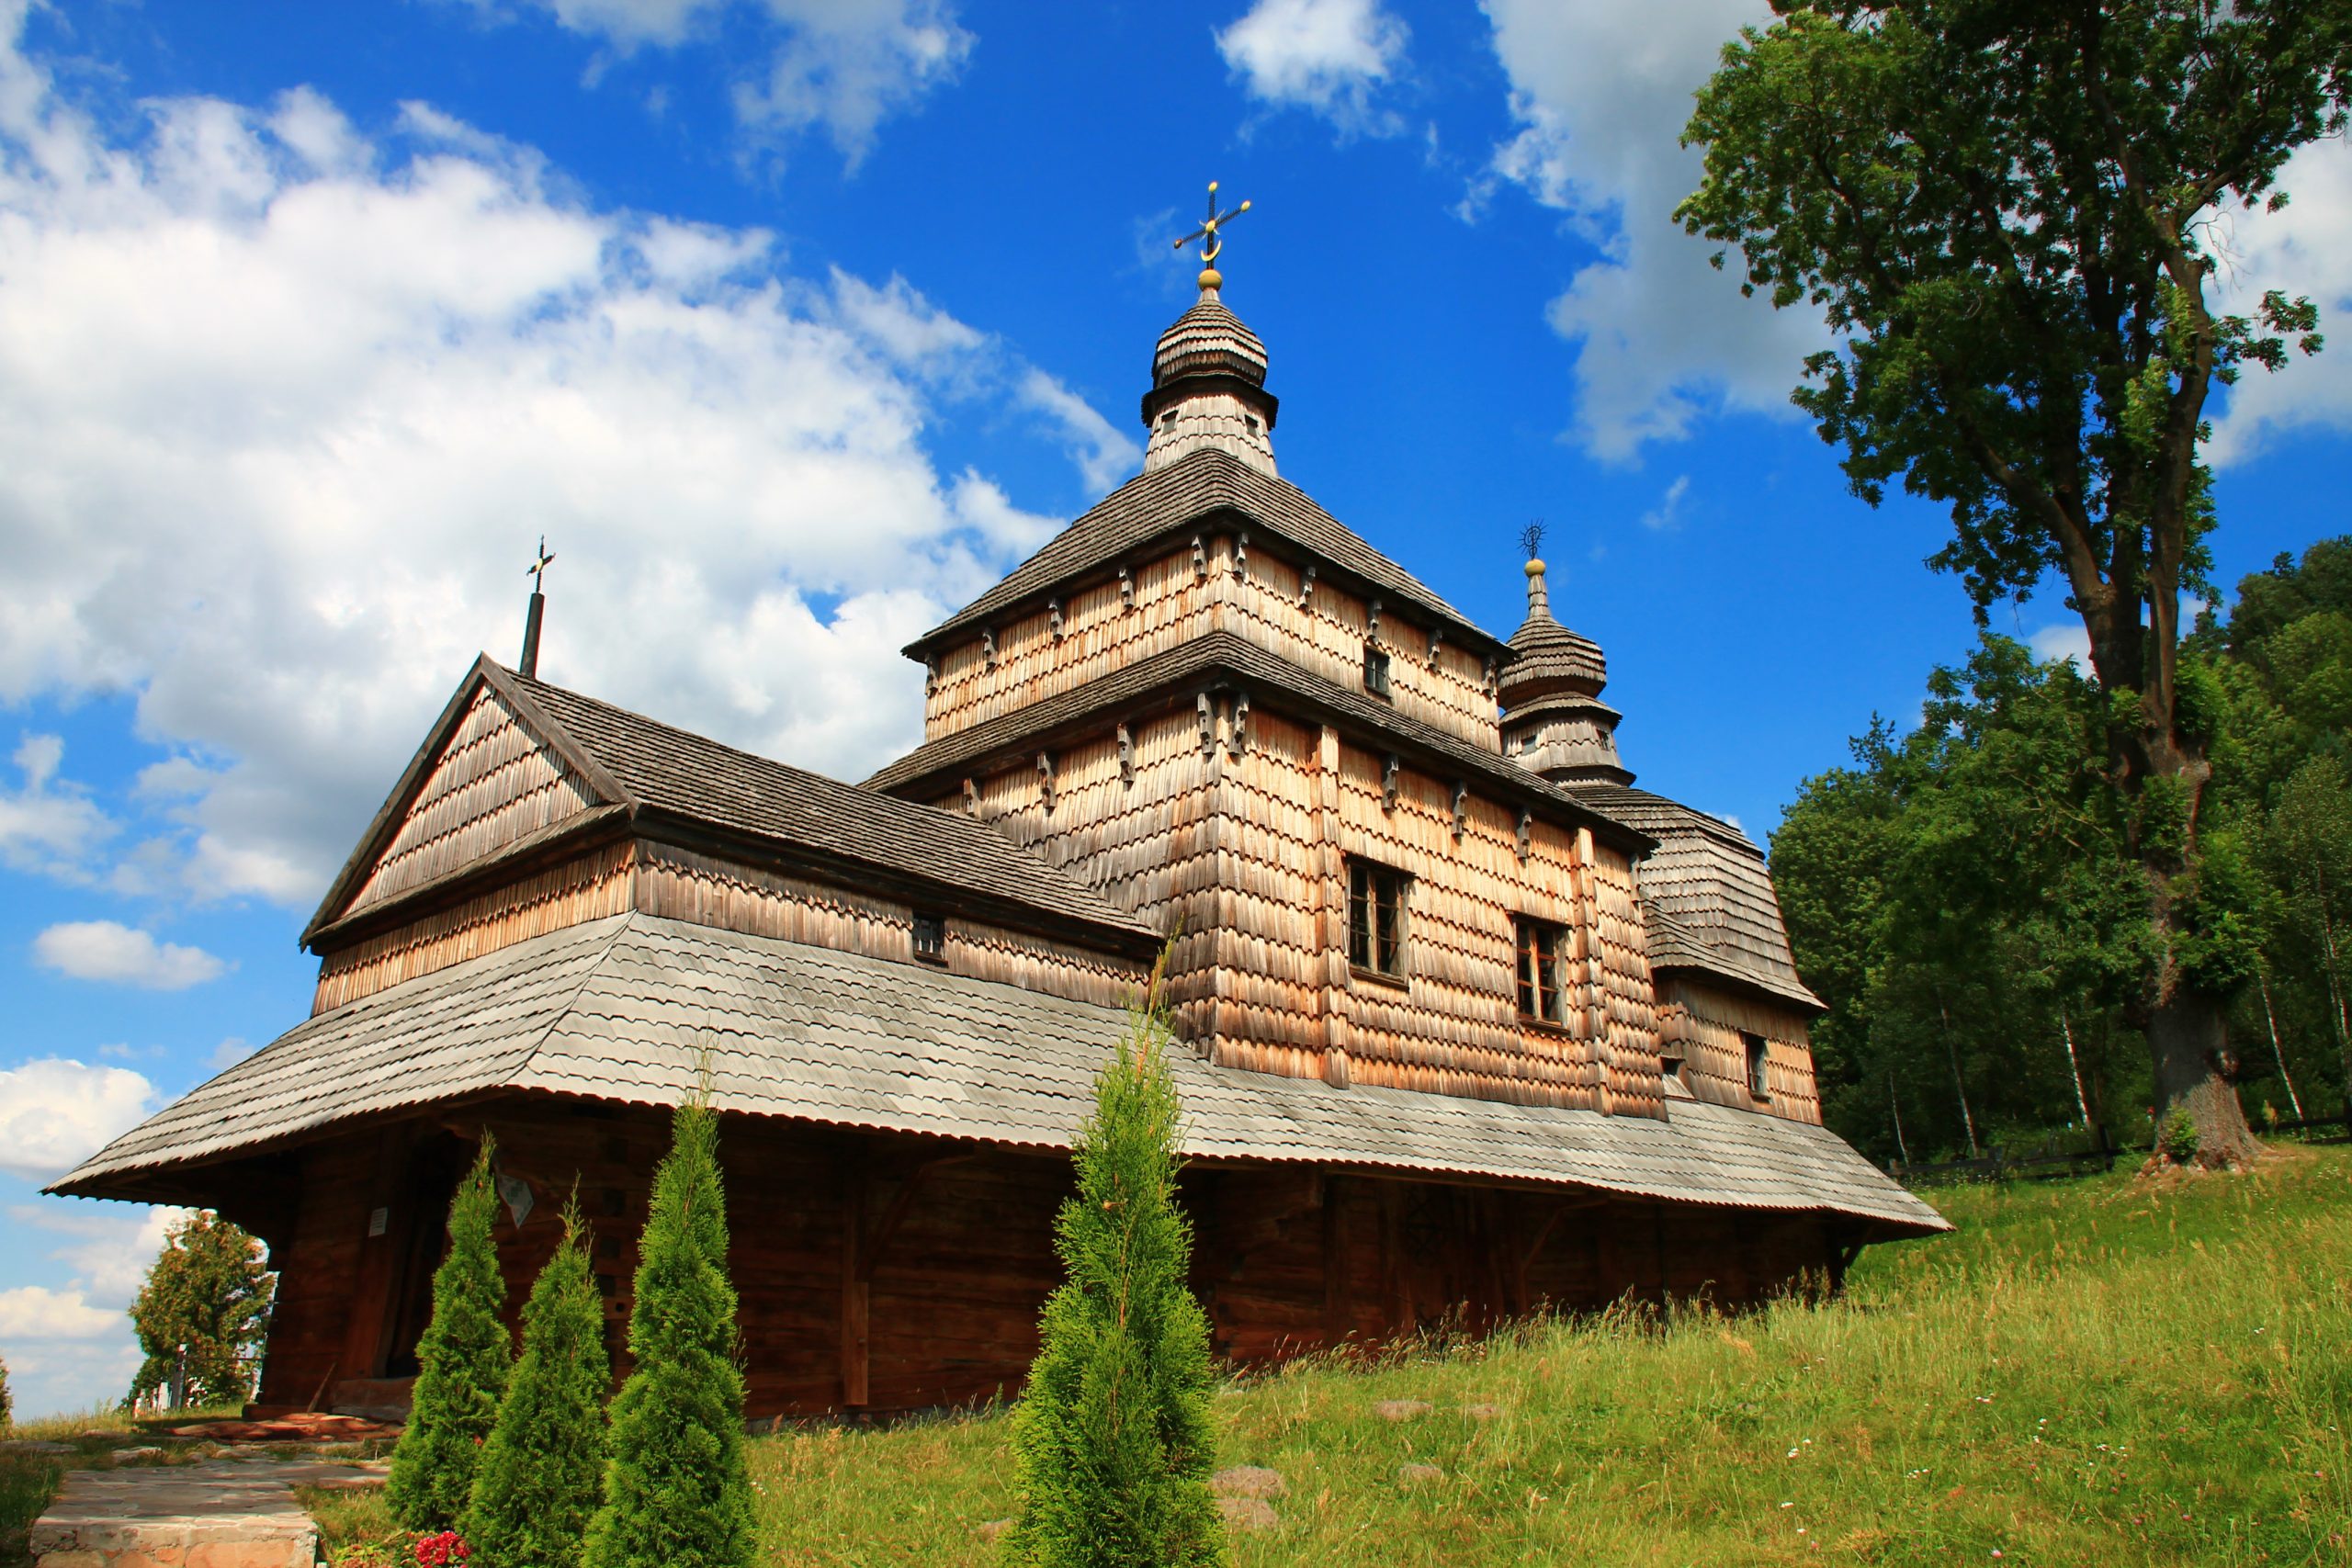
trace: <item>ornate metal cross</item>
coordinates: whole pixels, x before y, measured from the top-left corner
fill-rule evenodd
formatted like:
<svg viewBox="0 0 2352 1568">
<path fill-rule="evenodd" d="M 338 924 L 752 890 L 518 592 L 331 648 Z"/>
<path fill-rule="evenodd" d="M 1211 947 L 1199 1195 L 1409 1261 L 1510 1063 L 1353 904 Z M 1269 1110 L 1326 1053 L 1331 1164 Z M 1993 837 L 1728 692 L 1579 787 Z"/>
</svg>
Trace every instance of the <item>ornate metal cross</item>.
<svg viewBox="0 0 2352 1568">
<path fill-rule="evenodd" d="M 1198 229 L 1173 243 L 1172 248 L 1180 249 L 1197 241 L 1202 243 L 1202 259 L 1204 270 L 1212 271 L 1222 248 L 1220 227 L 1250 209 L 1251 202 L 1246 199 L 1235 207 L 1220 214 L 1217 209 L 1218 182 L 1211 181 L 1207 186 L 1208 197 L 1205 219 Z"/>
<path fill-rule="evenodd" d="M 526 574 L 535 576 L 534 593 L 543 592 L 544 571 L 556 557 L 546 550 L 544 536 L 541 536 L 536 558 L 532 564 L 526 568 Z"/>
</svg>

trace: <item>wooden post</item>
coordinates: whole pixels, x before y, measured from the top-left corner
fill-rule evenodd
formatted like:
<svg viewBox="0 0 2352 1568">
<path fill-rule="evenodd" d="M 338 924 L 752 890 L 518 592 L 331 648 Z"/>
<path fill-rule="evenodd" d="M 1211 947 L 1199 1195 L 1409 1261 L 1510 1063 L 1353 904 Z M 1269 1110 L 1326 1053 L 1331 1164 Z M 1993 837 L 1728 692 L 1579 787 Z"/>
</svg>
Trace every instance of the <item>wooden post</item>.
<svg viewBox="0 0 2352 1568">
<path fill-rule="evenodd" d="M 862 1408 L 869 1403 L 869 1311 L 870 1272 L 866 1258 L 866 1211 L 871 1175 L 864 1140 L 854 1140 L 842 1164 L 842 1300 L 840 1337 L 842 1402 L 844 1408 Z"/>
<path fill-rule="evenodd" d="M 1323 1217 L 1324 1327 L 1327 1346 L 1343 1344 L 1351 1329 L 1352 1314 L 1350 1295 L 1350 1253 L 1342 1178 L 1328 1173 L 1323 1179 Z"/>
<path fill-rule="evenodd" d="M 376 1156 L 357 1220 L 360 1231 L 356 1274 L 351 1282 L 344 1340 L 336 1364 L 356 1378 L 378 1378 L 385 1375 L 392 1315 L 392 1296 L 402 1285 L 401 1266 L 413 1247 L 417 1226 L 436 1229 L 446 1224 L 447 1215 L 420 1213 L 417 1177 L 412 1167 L 418 1126 L 413 1122 L 385 1126 L 378 1135 Z M 428 1255 L 437 1261 L 437 1248 Z"/>
</svg>

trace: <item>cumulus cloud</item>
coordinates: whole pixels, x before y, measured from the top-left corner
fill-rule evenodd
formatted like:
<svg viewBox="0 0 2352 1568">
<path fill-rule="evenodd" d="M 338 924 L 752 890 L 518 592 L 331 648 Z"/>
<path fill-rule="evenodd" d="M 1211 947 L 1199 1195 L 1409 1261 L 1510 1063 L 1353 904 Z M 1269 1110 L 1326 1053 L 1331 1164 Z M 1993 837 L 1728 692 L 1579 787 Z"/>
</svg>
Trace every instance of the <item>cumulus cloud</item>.
<svg viewBox="0 0 2352 1568">
<path fill-rule="evenodd" d="M 46 1200 L 37 1204 L 12 1205 L 9 1219 L 67 1238 L 47 1255 L 71 1269 L 73 1291 L 102 1307 L 127 1308 L 135 1298 L 169 1231 L 194 1213 L 187 1209 L 157 1205 L 141 1211 L 115 1204 L 96 1208 Z"/>
<path fill-rule="evenodd" d="M 59 1176 L 140 1122 L 155 1109 L 156 1091 L 145 1076 L 127 1068 L 87 1065 L 75 1060 L 51 1057 L 31 1061 L 0 1072 L 0 1170 L 36 1180 Z"/>
<path fill-rule="evenodd" d="M 2251 367 L 2223 397 L 2210 454 L 2218 466 L 2250 460 L 2280 436 L 2302 428 L 2352 428 L 2352 141 L 2340 136 L 2311 143 L 2295 153 L 2282 170 L 2278 185 L 2293 197 L 2282 211 L 2224 214 L 2212 227 L 2213 244 L 2222 265 L 2214 303 L 2222 310 L 2251 316 L 2268 288 L 2313 299 L 2322 309 L 2322 328 L 2330 339 L 2328 350 L 2312 360 L 2292 355 L 2290 368 L 2276 374 Z"/>
<path fill-rule="evenodd" d="M 94 879 L 94 852 L 117 830 L 115 823 L 85 795 L 56 778 L 65 750 L 62 738 L 52 734 L 28 733 L 21 737 L 12 759 L 21 777 L 15 790 L 0 789 L 0 864 L 79 882 Z"/>
<path fill-rule="evenodd" d="M 1409 29 L 1374 0 L 1258 0 L 1246 14 L 1215 35 L 1219 52 L 1250 96 L 1273 107 L 1301 107 L 1328 118 L 1342 131 L 1392 134 L 1403 128 L 1400 117 L 1374 109 L 1374 96 L 1403 68 Z"/>
<path fill-rule="evenodd" d="M 1685 474 L 1677 477 L 1667 488 L 1657 505 L 1644 514 L 1641 520 L 1644 527 L 1656 531 L 1667 531 L 1678 526 L 1681 519 L 1681 507 L 1691 485 L 1690 476 Z"/>
<path fill-rule="evenodd" d="M 2072 663 L 2080 672 L 2090 673 L 2090 644 L 2088 631 L 2078 619 L 2051 623 L 2038 628 L 2028 637 L 2029 645 L 2037 658 L 2045 660 L 2064 660 Z"/>
<path fill-rule="evenodd" d="M 0 1340 L 86 1339 L 121 1332 L 122 1314 L 92 1307 L 81 1290 L 55 1291 L 31 1284 L 0 1292 Z"/>
<path fill-rule="evenodd" d="M 1724 408 L 1784 415 L 1805 355 L 1829 341 L 1818 316 L 1802 308 L 1781 312 L 1739 294 L 1736 274 L 1711 268 L 1712 245 L 1682 233 L 1669 213 L 1700 179 L 1701 154 L 1678 145 L 1695 92 L 1716 64 L 1719 49 L 1744 24 L 1771 19 L 1762 0 L 1688 0 L 1664 26 L 1653 11 L 1599 0 L 1484 0 L 1520 129 L 1500 146 L 1463 207 L 1471 218 L 1504 186 L 1518 186 L 1603 249 L 1602 258 L 1580 269 L 1545 311 L 1550 326 L 1577 348 L 1570 436 L 1602 460 L 1630 461 L 1647 443 L 1684 439 L 1700 417 Z"/>
<path fill-rule="evenodd" d="M 173 826 L 110 868 L 117 886 L 301 902 L 314 897 L 479 648 L 512 659 L 521 623 L 522 565 L 542 531 L 562 558 L 551 575 L 543 673 L 741 746 L 854 777 L 919 739 L 920 674 L 896 649 L 997 577 L 1037 531 L 985 476 L 941 474 L 926 450 L 927 429 L 958 407 L 1028 406 L 1091 485 L 1110 479 L 1133 450 L 1089 425 L 1077 400 L 999 341 L 944 315 L 905 282 L 792 276 L 767 235 L 587 207 L 539 155 L 412 104 L 391 131 L 365 135 L 318 93 L 292 93 L 260 109 L 205 97 L 149 103 L 143 127 L 105 129 L 63 97 L 0 20 L 0 702 L 129 694 L 140 735 L 172 754 L 134 792 Z M 57 747 L 19 745 L 20 787 L 0 797 L 0 855 L 63 864 L 87 855 L 107 822 L 58 778 Z"/>
<path fill-rule="evenodd" d="M 624 56 L 646 48 L 674 49 L 716 39 L 723 22 L 761 39 L 757 60 L 735 91 L 734 107 L 744 127 L 771 141 L 821 130 L 853 166 L 871 150 L 881 123 L 956 78 L 977 42 L 948 0 L 526 0 L 571 31 L 602 40 Z M 490 0 L 475 0 L 476 8 L 495 17 L 503 9 Z"/>
<path fill-rule="evenodd" d="M 74 978 L 124 984 L 158 990 L 179 990 L 217 978 L 229 967 L 220 958 L 198 947 L 159 942 L 150 933 L 109 920 L 58 923 L 44 929 L 33 941 L 33 954 L 44 966 Z"/>
</svg>

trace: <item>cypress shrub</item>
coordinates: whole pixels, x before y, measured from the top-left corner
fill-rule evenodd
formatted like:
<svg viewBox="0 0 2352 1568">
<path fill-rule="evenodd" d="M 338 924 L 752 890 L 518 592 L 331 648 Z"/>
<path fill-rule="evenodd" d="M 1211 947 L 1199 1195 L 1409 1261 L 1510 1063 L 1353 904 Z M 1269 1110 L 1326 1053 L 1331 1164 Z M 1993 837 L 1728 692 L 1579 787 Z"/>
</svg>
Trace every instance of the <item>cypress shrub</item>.
<svg viewBox="0 0 2352 1568">
<path fill-rule="evenodd" d="M 698 1097 L 675 1112 L 673 1147 L 657 1170 L 635 1281 L 628 1345 L 636 1364 L 614 1402 L 603 1503 L 589 1527 L 583 1560 L 598 1568 L 749 1568 L 754 1553 L 751 1496 L 742 1431 L 743 1385 L 735 1359 L 737 1298 L 727 1271 L 728 1235 L 717 1149 L 717 1116 Z"/>
<path fill-rule="evenodd" d="M 1198 1568 L 1228 1561 L 1223 1522 L 1206 1483 L 1215 1462 L 1208 1321 L 1185 1284 L 1192 1242 L 1191 1225 L 1175 1201 L 1179 1100 L 1163 1055 L 1170 1032 L 1153 996 L 1135 1010 L 1116 1057 L 1096 1078 L 1094 1111 L 1079 1132 L 1074 1151 L 1077 1188 L 1057 1218 L 1057 1248 L 1069 1276 L 1043 1310 L 1041 1345 L 1012 1423 L 1020 1512 L 1005 1540 L 1007 1560 L 1024 1568 Z"/>
<path fill-rule="evenodd" d="M 564 1209 L 564 1239 L 540 1273 L 523 1311 L 523 1348 L 483 1454 L 461 1533 L 474 1551 L 469 1568 L 578 1568 L 588 1521 L 598 1505 L 607 1450 L 604 1404 L 610 1393 L 610 1371 L 603 1337 L 603 1314 L 581 1219 L 575 1202 Z"/>
<path fill-rule="evenodd" d="M 404 1529 L 424 1534 L 456 1529 L 468 1506 L 484 1442 L 493 1427 L 513 1358 L 512 1340 L 501 1318 L 504 1292 L 491 1229 L 498 1202 L 492 1173 L 492 1141 L 485 1131 L 473 1167 L 458 1189 L 448 1217 L 449 1248 L 434 1279 L 432 1317 L 417 1346 L 419 1371 L 413 1385 L 411 1413 L 394 1451 L 386 1490 L 389 1507 Z"/>
</svg>

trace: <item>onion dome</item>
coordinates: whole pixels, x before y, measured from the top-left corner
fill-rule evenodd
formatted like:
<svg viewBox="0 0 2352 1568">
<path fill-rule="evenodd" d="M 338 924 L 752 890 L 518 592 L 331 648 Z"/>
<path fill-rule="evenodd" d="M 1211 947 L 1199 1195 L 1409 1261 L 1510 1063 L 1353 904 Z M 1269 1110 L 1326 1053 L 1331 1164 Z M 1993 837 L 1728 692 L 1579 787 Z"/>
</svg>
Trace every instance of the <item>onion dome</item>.
<svg viewBox="0 0 2352 1568">
<path fill-rule="evenodd" d="M 1270 435 L 1276 418 L 1277 400 L 1263 389 L 1269 361 L 1262 341 L 1222 302 L 1218 274 L 1206 270 L 1199 300 L 1161 334 L 1154 354 L 1151 390 L 1142 399 L 1142 419 L 1150 432 L 1143 468 L 1150 473 L 1204 447 L 1220 448 L 1269 474 L 1276 472 Z"/>
<path fill-rule="evenodd" d="M 1558 784 L 1596 783 L 1631 784 L 1634 776 L 1621 762 L 1612 735 L 1621 715 L 1598 699 L 1606 683 L 1606 660 L 1598 644 L 1560 624 L 1551 614 L 1544 562 L 1532 558 L 1526 565 L 1530 613 L 1509 642 L 1512 656 L 1500 673 L 1497 694 L 1504 709 L 1501 728 L 1504 750 L 1522 765 Z"/>
</svg>

